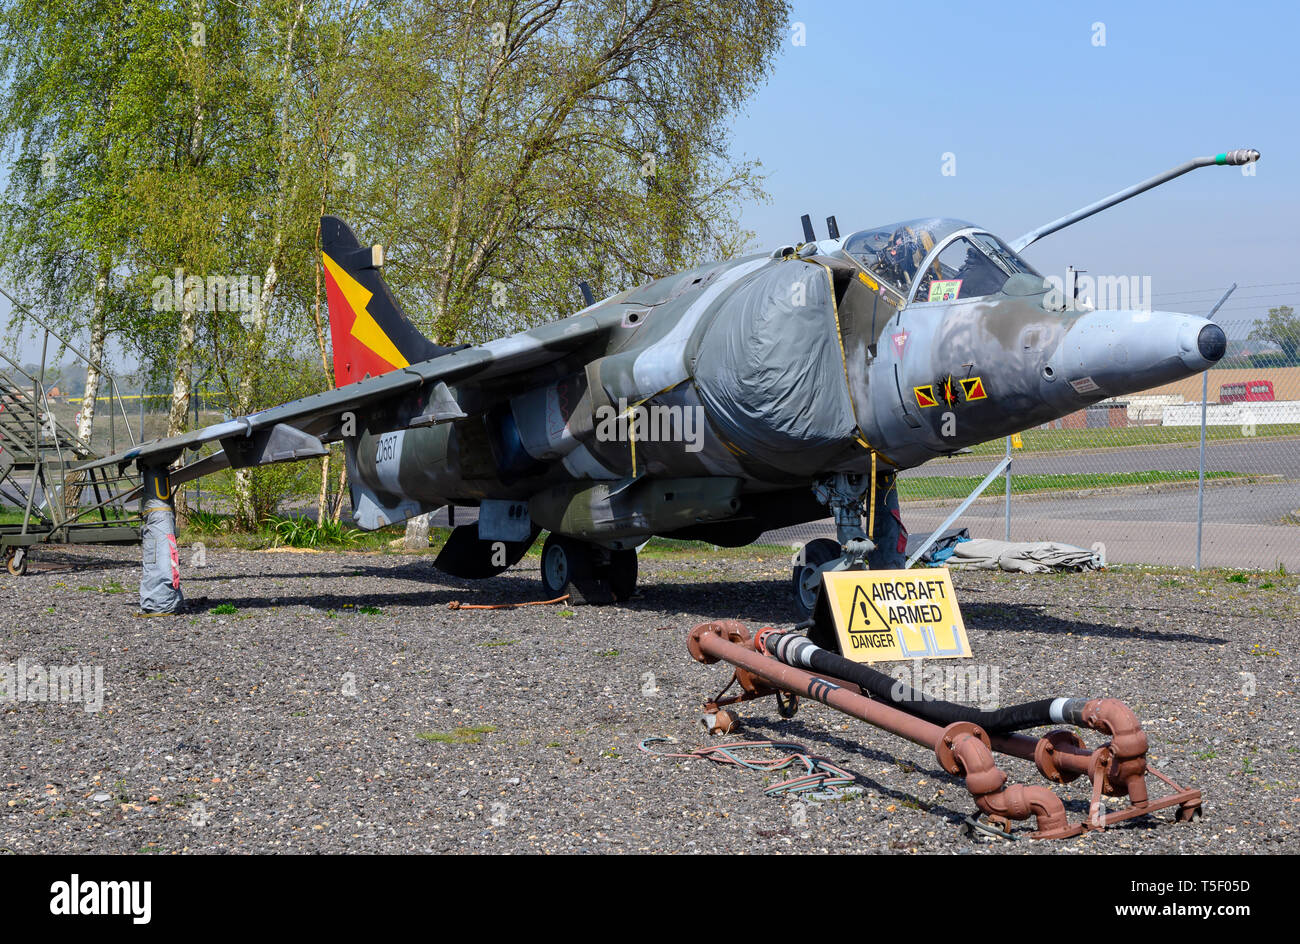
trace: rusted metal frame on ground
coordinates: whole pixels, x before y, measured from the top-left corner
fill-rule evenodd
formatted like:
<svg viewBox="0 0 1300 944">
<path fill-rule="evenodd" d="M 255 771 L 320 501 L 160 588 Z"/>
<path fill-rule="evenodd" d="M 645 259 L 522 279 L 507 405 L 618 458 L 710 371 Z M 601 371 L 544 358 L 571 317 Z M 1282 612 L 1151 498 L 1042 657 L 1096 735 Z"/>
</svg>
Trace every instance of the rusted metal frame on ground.
<svg viewBox="0 0 1300 944">
<path fill-rule="evenodd" d="M 1147 739 L 1133 711 L 1117 699 L 1092 699 L 1085 708 L 1084 725 L 1112 738 L 1108 743 L 1090 751 L 1074 731 L 1058 730 L 1038 738 L 1020 734 L 990 735 L 973 722 L 957 722 L 944 727 L 862 694 L 856 684 L 787 665 L 758 648 L 765 637 L 776 630 L 766 628 L 753 638 L 739 621 L 729 620 L 697 625 L 688 637 L 688 647 L 695 660 L 706 663 L 725 661 L 732 665 L 743 694 L 723 699 L 726 690 L 706 704 L 706 726 L 716 733 L 729 731 L 734 720 L 722 707 L 772 694 L 811 697 L 845 713 L 932 750 L 946 773 L 962 777 L 980 810 L 999 823 L 1036 817 L 1035 839 L 1066 838 L 1177 805 L 1177 820 L 1188 821 L 1199 812 L 1202 800 L 1200 790 L 1184 788 L 1154 769 L 1149 771 L 1175 792 L 1168 796 L 1152 800 L 1145 783 Z M 1008 777 L 994 762 L 993 751 L 1032 761 L 1046 778 L 1061 785 L 1087 774 L 1093 785 L 1088 821 L 1069 824 L 1061 799 L 1047 787 L 1007 783 Z M 1129 796 L 1130 806 L 1103 813 L 1102 796 Z"/>
</svg>

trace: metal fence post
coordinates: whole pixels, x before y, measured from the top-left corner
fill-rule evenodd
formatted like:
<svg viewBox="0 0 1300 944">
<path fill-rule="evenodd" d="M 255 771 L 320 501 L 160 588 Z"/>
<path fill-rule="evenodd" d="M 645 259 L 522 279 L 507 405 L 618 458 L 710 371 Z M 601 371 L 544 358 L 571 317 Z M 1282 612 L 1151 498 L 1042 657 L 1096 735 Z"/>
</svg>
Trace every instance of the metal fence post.
<svg viewBox="0 0 1300 944">
<path fill-rule="evenodd" d="M 1195 570 L 1202 570 L 1202 544 L 1204 509 L 1204 490 L 1205 486 L 1208 396 L 1208 369 L 1202 373 L 1202 386 L 1199 470 L 1197 495 L 1198 500 L 1196 550 Z M 1234 281 L 1206 316 L 1210 321 L 1238 285 Z"/>
<path fill-rule="evenodd" d="M 1005 541 L 1009 543 L 1011 539 L 1011 473 L 1012 441 L 1011 436 L 1007 436 L 1005 456 L 1007 461 L 1005 476 Z"/>
</svg>

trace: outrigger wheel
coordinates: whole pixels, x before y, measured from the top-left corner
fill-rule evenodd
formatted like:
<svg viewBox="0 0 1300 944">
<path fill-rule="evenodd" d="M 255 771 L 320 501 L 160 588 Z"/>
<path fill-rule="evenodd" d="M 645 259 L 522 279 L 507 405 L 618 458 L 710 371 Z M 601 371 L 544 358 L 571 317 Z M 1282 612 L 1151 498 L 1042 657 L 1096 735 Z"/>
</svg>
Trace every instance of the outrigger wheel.
<svg viewBox="0 0 1300 944">
<path fill-rule="evenodd" d="M 28 556 L 24 547 L 11 547 L 6 552 L 5 557 L 6 569 L 11 576 L 22 576 L 26 574 L 28 567 Z"/>
<path fill-rule="evenodd" d="M 546 599 L 553 599 L 568 594 L 573 604 L 602 604 L 625 601 L 631 597 L 635 589 L 638 572 L 638 558 L 635 550 L 611 550 L 551 532 L 544 544 L 541 557 L 541 576 Z"/>
</svg>

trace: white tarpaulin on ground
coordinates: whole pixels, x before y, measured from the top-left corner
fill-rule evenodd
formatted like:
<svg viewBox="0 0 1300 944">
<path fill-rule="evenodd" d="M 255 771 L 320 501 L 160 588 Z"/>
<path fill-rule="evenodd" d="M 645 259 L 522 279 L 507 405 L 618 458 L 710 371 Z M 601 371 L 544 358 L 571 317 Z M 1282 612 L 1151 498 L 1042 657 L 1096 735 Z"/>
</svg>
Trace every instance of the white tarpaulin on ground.
<svg viewBox="0 0 1300 944">
<path fill-rule="evenodd" d="M 947 562 L 950 567 L 970 569 L 996 569 L 1029 573 L 1040 573 L 1058 570 L 1082 570 L 1098 568 L 1100 564 L 1098 557 L 1091 550 L 1053 542 L 1010 542 L 988 539 L 974 539 L 956 544 Z"/>
</svg>

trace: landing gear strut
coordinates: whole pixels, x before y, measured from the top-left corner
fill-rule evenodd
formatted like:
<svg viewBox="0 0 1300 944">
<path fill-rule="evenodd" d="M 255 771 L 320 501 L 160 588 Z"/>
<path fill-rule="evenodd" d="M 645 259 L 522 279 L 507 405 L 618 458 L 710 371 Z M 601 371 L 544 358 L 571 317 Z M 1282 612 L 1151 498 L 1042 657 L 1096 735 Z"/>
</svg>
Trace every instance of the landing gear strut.
<svg viewBox="0 0 1300 944">
<path fill-rule="evenodd" d="M 905 567 L 907 535 L 899 511 L 895 472 L 891 470 L 877 473 L 873 496 L 870 475 L 843 473 L 825 476 L 813 484 L 814 496 L 827 507 L 836 522 L 837 539 L 822 538 L 806 544 L 795 558 L 792 579 L 794 607 L 800 622 L 811 619 L 821 584 L 821 574 L 827 570 L 884 569 L 900 569 Z M 874 496 L 874 506 L 871 510 L 871 533 L 864 532 L 863 519 L 867 504 Z"/>
<path fill-rule="evenodd" d="M 635 589 L 638 571 L 636 550 L 611 550 L 585 542 L 551 533 L 545 542 L 541 558 L 541 575 L 545 596 L 550 600 L 568 593 L 571 603 L 605 604 L 625 601 L 631 597 Z"/>
<path fill-rule="evenodd" d="M 829 508 L 836 524 L 837 539 L 822 538 L 807 543 L 796 557 L 792 575 L 792 587 L 796 616 L 800 622 L 812 618 L 821 582 L 821 573 L 831 570 L 863 569 L 868 555 L 876 546 L 862 529 L 864 497 L 870 486 L 869 476 L 861 474 L 839 473 L 820 480 L 813 485 L 814 496 Z"/>
</svg>

